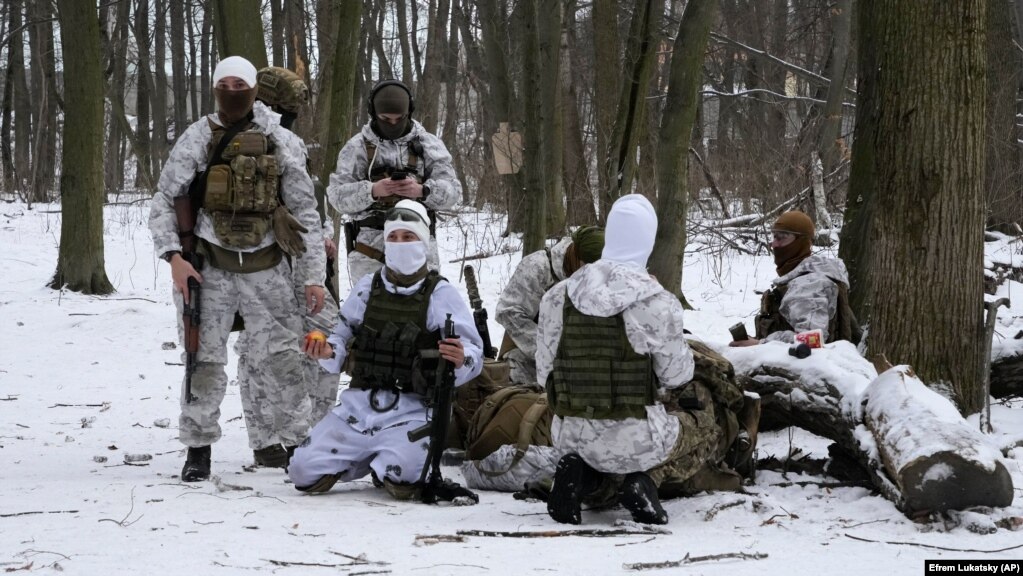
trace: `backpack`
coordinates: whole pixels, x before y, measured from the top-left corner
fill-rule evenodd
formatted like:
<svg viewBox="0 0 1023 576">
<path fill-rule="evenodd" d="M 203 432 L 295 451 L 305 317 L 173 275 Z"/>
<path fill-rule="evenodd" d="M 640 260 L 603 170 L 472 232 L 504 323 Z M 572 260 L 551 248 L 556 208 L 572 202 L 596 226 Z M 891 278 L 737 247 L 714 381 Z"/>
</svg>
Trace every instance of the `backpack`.
<svg viewBox="0 0 1023 576">
<path fill-rule="evenodd" d="M 467 446 L 466 439 L 472 418 L 488 396 L 510 385 L 510 369 L 507 361 L 484 358 L 483 368 L 478 376 L 472 380 L 455 389 L 452 407 L 451 423 L 449 430 L 447 448 L 463 449 Z"/>
<path fill-rule="evenodd" d="M 507 386 L 488 396 L 472 417 L 466 438 L 466 460 L 481 461 L 503 445 L 515 445 L 515 455 L 505 470 L 489 471 L 480 470 L 487 475 L 494 476 L 506 473 L 519 462 L 530 446 L 551 446 L 551 423 L 553 414 L 547 404 L 547 395 L 530 386 Z"/>
</svg>

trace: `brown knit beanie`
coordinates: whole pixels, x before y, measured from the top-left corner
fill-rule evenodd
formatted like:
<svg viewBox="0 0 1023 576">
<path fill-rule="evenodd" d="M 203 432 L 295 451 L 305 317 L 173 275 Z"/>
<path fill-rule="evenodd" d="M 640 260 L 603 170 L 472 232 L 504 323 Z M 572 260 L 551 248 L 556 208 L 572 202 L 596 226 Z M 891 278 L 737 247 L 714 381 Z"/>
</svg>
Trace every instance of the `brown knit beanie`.
<svg viewBox="0 0 1023 576">
<path fill-rule="evenodd" d="M 772 228 L 773 231 L 782 231 L 797 234 L 796 238 L 788 245 L 773 249 L 774 257 L 778 275 L 782 276 L 792 271 L 798 264 L 811 255 L 812 241 L 815 234 L 815 227 L 809 216 L 799 211 L 791 211 L 783 214 L 778 218 Z"/>
</svg>

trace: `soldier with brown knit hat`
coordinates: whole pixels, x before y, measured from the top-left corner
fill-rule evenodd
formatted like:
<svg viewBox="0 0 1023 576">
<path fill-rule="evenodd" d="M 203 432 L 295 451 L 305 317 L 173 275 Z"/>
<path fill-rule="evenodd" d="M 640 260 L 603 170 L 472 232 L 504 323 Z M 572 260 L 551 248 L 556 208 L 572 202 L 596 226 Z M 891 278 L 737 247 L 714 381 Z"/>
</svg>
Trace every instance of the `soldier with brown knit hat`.
<svg viewBox="0 0 1023 576">
<path fill-rule="evenodd" d="M 816 229 L 809 216 L 799 211 L 790 211 L 781 215 L 773 225 L 771 246 L 778 275 L 771 288 L 763 294 L 760 313 L 756 316 L 756 338 L 730 342 L 730 346 L 744 347 L 758 344 L 763 341 L 792 342 L 796 333 L 817 329 L 822 331 L 824 341 L 849 340 L 855 343 L 859 341 L 859 329 L 848 303 L 848 276 L 844 263 L 839 259 L 812 253 L 812 243 Z"/>
</svg>

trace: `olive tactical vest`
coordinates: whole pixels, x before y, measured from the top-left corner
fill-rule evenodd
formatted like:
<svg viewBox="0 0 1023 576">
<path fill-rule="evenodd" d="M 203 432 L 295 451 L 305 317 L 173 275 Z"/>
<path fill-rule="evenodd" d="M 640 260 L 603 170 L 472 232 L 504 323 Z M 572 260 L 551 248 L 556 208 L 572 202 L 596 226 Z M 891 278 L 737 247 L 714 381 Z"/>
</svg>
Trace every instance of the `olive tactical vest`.
<svg viewBox="0 0 1023 576">
<path fill-rule="evenodd" d="M 442 278 L 436 271 L 431 271 L 415 293 L 407 295 L 394 294 L 386 290 L 379 270 L 375 273 L 362 324 L 355 338 L 353 349 L 355 367 L 350 387 L 356 389 L 381 389 L 391 391 L 412 392 L 425 395 L 433 385 L 436 375 L 438 342 L 441 338 L 440 330 L 428 330 L 427 315 L 432 293 Z M 425 351 L 432 352 L 433 359 L 426 356 Z"/>
<path fill-rule="evenodd" d="M 846 340 L 856 344 L 860 343 L 862 332 L 849 303 L 848 288 L 845 283 L 829 277 L 838 287 L 838 300 L 835 314 L 829 321 L 826 344 L 839 340 Z M 772 333 L 782 331 L 794 331 L 794 329 L 780 312 L 781 303 L 788 289 L 788 283 L 771 288 L 762 295 L 761 308 L 755 320 L 757 339 L 762 339 Z"/>
<path fill-rule="evenodd" d="M 259 245 L 270 231 L 272 215 L 279 205 L 279 185 L 280 173 L 276 158 L 273 154 L 273 144 L 258 128 L 254 123 L 238 134 L 225 147 L 220 159 L 212 159 L 206 177 L 206 189 L 203 207 L 212 218 L 214 231 L 218 240 L 228 249 L 239 250 L 249 249 Z M 225 128 L 210 121 L 212 136 L 207 155 L 213 154 L 225 132 Z"/>
<path fill-rule="evenodd" d="M 546 384 L 549 402 L 555 415 L 602 419 L 646 418 L 646 407 L 656 404 L 657 384 L 650 356 L 636 353 L 627 337 L 622 314 L 606 318 L 585 315 L 577 310 L 567 297 L 563 311 L 563 329 L 552 371 Z"/>
</svg>

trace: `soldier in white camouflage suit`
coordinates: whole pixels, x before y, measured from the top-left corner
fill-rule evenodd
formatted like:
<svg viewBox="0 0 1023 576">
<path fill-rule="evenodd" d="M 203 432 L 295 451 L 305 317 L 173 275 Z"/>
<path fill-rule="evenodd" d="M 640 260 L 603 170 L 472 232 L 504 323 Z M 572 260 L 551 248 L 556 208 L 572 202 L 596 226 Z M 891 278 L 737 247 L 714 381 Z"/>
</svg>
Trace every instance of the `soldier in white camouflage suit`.
<svg viewBox="0 0 1023 576">
<path fill-rule="evenodd" d="M 299 224 L 307 230 L 301 235 L 306 246 L 320 242 L 321 232 L 310 178 L 306 171 L 305 150 L 299 138 L 266 116 L 267 107 L 252 108 L 256 93 L 256 70 L 246 59 L 233 56 L 220 61 L 212 78 L 219 111 L 191 125 L 181 134 L 164 167 L 152 204 L 149 224 L 156 253 L 170 263 L 180 331 L 183 340 L 182 308 L 189 277 L 201 282 L 199 346 L 190 399 L 182 392 L 180 403 L 179 438 L 189 448 L 182 474 L 183 481 L 198 481 L 210 477 L 211 445 L 221 437 L 220 406 L 228 384 L 225 372 L 227 338 L 236 312 L 244 318 L 251 349 L 273 387 L 268 393 L 289 419 L 278 430 L 283 441 L 295 445 L 309 429 L 309 399 L 302 375 L 302 357 L 299 347 L 302 324 L 292 283 L 292 271 L 282 253 L 283 231 Z M 188 194 L 191 181 L 205 173 L 205 191 L 194 232 L 206 264 L 198 271 L 182 257 L 174 199 Z M 306 307 L 316 314 L 323 306 L 324 252 L 310 249 L 292 260 L 294 273 L 304 287 Z M 219 158 L 210 163 L 215 144 L 236 124 L 239 130 Z M 294 217 L 283 217 L 290 210 Z"/>
<path fill-rule="evenodd" d="M 497 304 L 495 318 L 506 330 L 501 352 L 504 359 L 508 361 L 511 382 L 519 384 L 537 384 L 535 360 L 537 321 L 542 297 L 554 284 L 570 276 L 581 266 L 599 260 L 604 244 L 603 228 L 588 226 L 579 229 L 570 237 L 563 239 L 551 248 L 538 251 L 523 257 L 501 295 Z"/>
<path fill-rule="evenodd" d="M 731 346 L 743 347 L 774 341 L 793 343 L 795 333 L 818 329 L 822 331 L 823 341 L 829 343 L 839 339 L 859 343 L 860 330 L 848 302 L 848 276 L 844 263 L 839 259 L 811 253 L 815 227 L 809 216 L 799 211 L 790 211 L 781 215 L 773 225 L 771 246 L 779 277 L 772 281 L 772 288 L 763 294 L 761 310 L 756 319 L 756 338 L 730 342 Z"/>
<path fill-rule="evenodd" d="M 617 484 L 618 501 L 629 510 L 636 522 L 662 524 L 669 520 L 658 499 L 657 488 L 667 476 L 677 481 L 695 475 L 707 462 L 723 455 L 721 428 L 716 424 L 709 390 L 695 382 L 688 384 L 694 372 L 693 356 L 683 336 L 683 310 L 679 301 L 645 271 L 656 233 L 657 217 L 648 199 L 632 193 L 615 201 L 607 219 L 605 247 L 601 259 L 580 269 L 572 277 L 554 286 L 543 298 L 540 313 L 537 354 L 537 375 L 547 386 L 548 399 L 553 411 L 552 442 L 560 457 L 548 503 L 548 512 L 557 522 L 578 524 L 581 520 L 581 503 Z M 670 414 L 657 398 L 667 389 L 690 388 L 696 405 Z"/>
<path fill-rule="evenodd" d="M 335 170 L 331 176 L 327 192 L 331 204 L 348 219 L 345 228 L 350 278 L 353 285 L 364 276 L 380 269 L 383 262 L 383 216 L 387 209 L 403 198 L 411 199 L 421 203 L 427 208 L 432 222 L 436 224 L 435 211 L 452 209 L 461 198 L 462 188 L 452 165 L 452 158 L 443 142 L 412 118 L 415 103 L 407 86 L 396 80 L 384 80 L 375 85 L 368 99 L 369 120 L 360 133 L 349 140 L 339 154 Z M 431 229 L 428 263 L 431 269 L 440 269 L 435 233 Z"/>
<path fill-rule="evenodd" d="M 340 372 L 349 354 L 355 357 L 351 384 L 341 394 L 340 403 L 315 426 L 309 436 L 295 452 L 287 471 L 297 489 L 309 493 L 327 492 L 337 481 L 350 482 L 371 473 L 393 497 L 405 499 L 413 497 L 426 461 L 430 438 L 410 443 L 407 433 L 425 423 L 428 417 L 427 398 L 435 383 L 436 365 L 424 352 L 437 352 L 454 366 L 454 386 L 459 386 L 479 375 L 482 365 L 482 343 L 469 308 L 453 286 L 426 266 L 426 242 L 429 237 L 429 219 L 422 205 L 411 200 L 401 200 L 389 213 L 385 222 L 386 266 L 376 273 L 362 277 L 341 309 L 338 324 L 326 342 L 306 342 L 305 352 L 334 374 Z M 450 338 L 440 330 L 449 316 L 459 338 Z M 467 493 L 457 485 L 449 484 L 454 496 Z"/>
<path fill-rule="evenodd" d="M 273 375 L 266 367 L 262 357 L 252 349 L 247 330 L 243 330 L 235 345 L 235 350 L 238 355 L 238 385 L 250 446 L 253 450 L 255 463 L 259 466 L 284 468 L 295 445 L 283 443 L 278 431 L 290 417 L 273 400 L 273 390 L 277 387 Z M 276 67 L 265 67 L 257 73 L 258 92 L 255 107 L 269 106 L 272 111 L 260 110 L 259 115 L 278 120 L 281 127 L 290 129 L 307 102 L 308 89 L 299 76 L 287 69 Z M 310 400 L 310 424 L 317 422 L 336 404 L 339 384 L 338 376 L 323 369 L 316 360 L 304 358 L 304 376 Z M 293 284 L 305 332 L 316 329 L 328 335 L 336 321 L 338 308 L 333 298 L 327 297 L 319 314 L 311 315 L 305 306 L 304 289 L 301 278 L 293 274 Z M 311 249 L 324 249 L 328 258 L 337 258 L 337 248 L 333 240 L 334 231 L 331 219 L 320 212 L 323 240 L 314 244 Z M 324 194 L 321 185 L 316 194 Z"/>
</svg>

